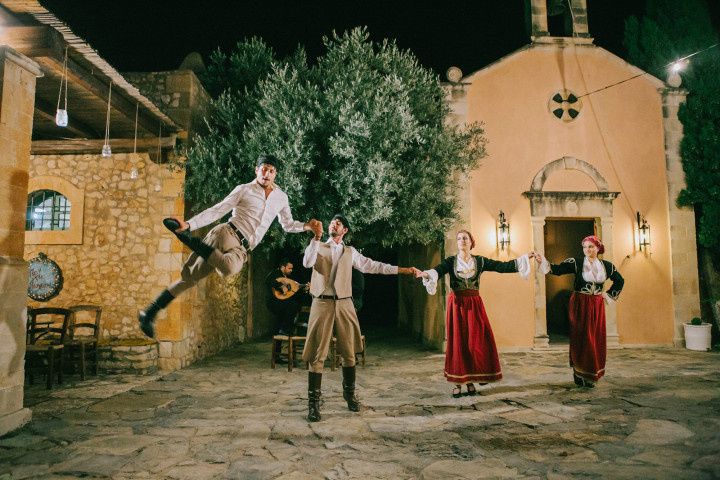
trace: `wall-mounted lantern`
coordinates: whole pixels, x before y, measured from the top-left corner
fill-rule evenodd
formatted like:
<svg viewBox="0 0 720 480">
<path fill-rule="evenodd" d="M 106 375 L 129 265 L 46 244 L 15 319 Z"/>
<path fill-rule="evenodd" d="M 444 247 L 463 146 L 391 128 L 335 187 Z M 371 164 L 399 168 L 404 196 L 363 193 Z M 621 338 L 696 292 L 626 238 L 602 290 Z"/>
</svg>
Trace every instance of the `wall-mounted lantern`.
<svg viewBox="0 0 720 480">
<path fill-rule="evenodd" d="M 650 235 L 650 227 L 647 222 L 644 216 L 643 216 L 638 212 L 636 212 L 637 225 L 638 241 L 638 248 L 646 253 L 651 242 Z"/>
<path fill-rule="evenodd" d="M 506 219 L 503 211 L 501 210 L 499 213 L 497 223 L 497 245 L 500 250 L 503 251 L 509 248 L 510 240 L 510 226 Z"/>
</svg>

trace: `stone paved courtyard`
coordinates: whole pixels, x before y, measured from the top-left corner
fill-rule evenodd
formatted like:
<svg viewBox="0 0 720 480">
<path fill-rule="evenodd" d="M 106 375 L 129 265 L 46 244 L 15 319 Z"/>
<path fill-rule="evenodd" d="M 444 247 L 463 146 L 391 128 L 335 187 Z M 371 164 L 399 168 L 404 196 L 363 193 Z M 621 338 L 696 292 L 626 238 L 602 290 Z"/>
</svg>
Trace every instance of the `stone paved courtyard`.
<svg viewBox="0 0 720 480">
<path fill-rule="evenodd" d="M 48 394 L 39 384 L 26 389 L 26 405 L 33 409 L 33 422 L 0 440 L 0 479 L 138 478 L 161 479 L 426 479 L 524 478 L 701 479 L 720 478 L 720 354 L 666 348 L 610 350 L 606 378 L 593 390 L 574 387 L 564 350 L 540 353 L 502 353 L 504 381 L 481 388 L 478 396 L 453 399 L 442 375 L 443 356 L 414 344 L 377 333 L 369 336 L 367 366 L 358 370 L 359 394 L 364 406 L 360 414 L 348 412 L 341 397 L 340 371 L 325 373 L 323 421 L 308 425 L 306 414 L 306 370 L 269 369 L 268 343 L 246 343 L 176 373 L 152 377 L 107 376 L 67 385 Z"/>
</svg>

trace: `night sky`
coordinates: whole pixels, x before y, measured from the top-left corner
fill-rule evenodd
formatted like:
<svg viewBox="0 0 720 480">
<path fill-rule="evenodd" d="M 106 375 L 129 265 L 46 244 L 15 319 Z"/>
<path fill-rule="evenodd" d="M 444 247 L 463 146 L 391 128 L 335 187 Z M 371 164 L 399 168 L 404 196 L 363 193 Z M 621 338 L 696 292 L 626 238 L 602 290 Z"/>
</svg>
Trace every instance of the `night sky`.
<svg viewBox="0 0 720 480">
<path fill-rule="evenodd" d="M 208 53 L 219 47 L 227 52 L 238 40 L 253 36 L 260 36 L 281 56 L 289 54 L 300 44 L 304 45 L 311 59 L 323 53 L 322 37 L 334 31 L 342 31 L 357 26 L 367 26 L 373 39 L 394 38 L 400 47 L 411 49 L 423 64 L 442 75 L 450 65 L 459 66 L 467 75 L 530 42 L 525 25 L 524 0 L 460 0 L 456 1 L 354 0 L 234 0 L 228 1 L 142 0 L 41 0 L 42 4 L 71 27 L 75 33 L 86 40 L 119 71 L 157 71 L 177 68 L 187 53 L 198 50 L 207 61 Z M 596 44 L 623 56 L 622 38 L 625 18 L 643 13 L 645 0 L 588 0 L 590 32 Z"/>
</svg>

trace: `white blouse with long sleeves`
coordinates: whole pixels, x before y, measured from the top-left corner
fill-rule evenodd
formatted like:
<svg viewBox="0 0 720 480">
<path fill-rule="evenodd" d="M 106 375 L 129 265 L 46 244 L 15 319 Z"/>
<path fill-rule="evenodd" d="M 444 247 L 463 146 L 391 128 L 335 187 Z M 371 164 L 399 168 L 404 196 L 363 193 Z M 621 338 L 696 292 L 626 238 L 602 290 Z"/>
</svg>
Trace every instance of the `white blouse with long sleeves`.
<svg viewBox="0 0 720 480">
<path fill-rule="evenodd" d="M 607 273 L 602 261 L 599 258 L 591 262 L 586 255 L 583 260 L 582 273 L 583 280 L 587 282 L 602 283 L 607 280 Z M 542 261 L 539 270 L 544 274 L 550 273 L 551 269 L 550 264 L 546 258 L 542 256 Z M 605 292 L 603 292 L 602 296 L 607 303 L 616 301 Z"/>
<path fill-rule="evenodd" d="M 467 279 L 472 278 L 476 272 L 476 259 L 472 255 L 467 262 L 458 255 L 455 263 L 455 275 L 460 278 Z M 426 289 L 428 295 L 435 295 L 437 290 L 437 286 L 439 278 L 438 273 L 434 268 L 423 272 L 427 274 L 427 278 L 423 277 L 422 282 Z M 522 279 L 527 279 L 531 270 L 529 258 L 526 254 L 515 259 L 518 272 Z"/>
</svg>

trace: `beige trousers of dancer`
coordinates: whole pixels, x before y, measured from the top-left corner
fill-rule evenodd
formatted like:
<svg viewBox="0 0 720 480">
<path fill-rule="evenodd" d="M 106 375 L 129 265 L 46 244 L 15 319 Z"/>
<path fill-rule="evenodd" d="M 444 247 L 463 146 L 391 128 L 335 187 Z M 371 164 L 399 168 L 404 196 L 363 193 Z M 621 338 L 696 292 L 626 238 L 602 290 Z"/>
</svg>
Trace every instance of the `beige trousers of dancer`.
<svg viewBox="0 0 720 480">
<path fill-rule="evenodd" d="M 216 226 L 204 237 L 203 242 L 215 248 L 207 261 L 193 252 L 183 266 L 180 278 L 168 287 L 169 292 L 176 297 L 189 288 L 195 285 L 214 270 L 223 276 L 233 275 L 241 271 L 247 259 L 247 251 L 232 228 L 226 222 Z"/>
<path fill-rule="evenodd" d="M 355 353 L 362 350 L 361 337 L 361 332 L 356 312 L 351 298 L 338 300 L 314 298 L 311 306 L 307 337 L 302 356 L 302 360 L 308 363 L 310 372 L 322 373 L 324 361 L 327 357 L 331 340 L 334 335 L 337 340 L 336 348 L 342 359 L 343 367 L 351 367 L 355 365 Z"/>
</svg>

